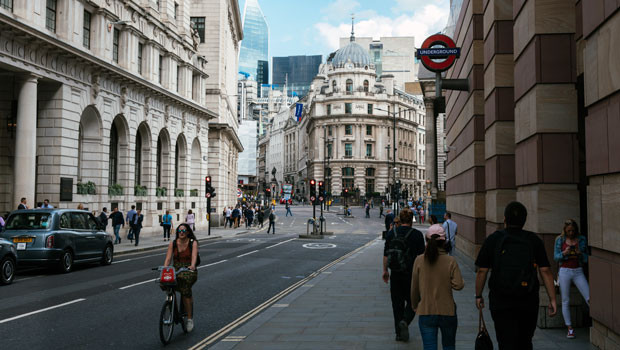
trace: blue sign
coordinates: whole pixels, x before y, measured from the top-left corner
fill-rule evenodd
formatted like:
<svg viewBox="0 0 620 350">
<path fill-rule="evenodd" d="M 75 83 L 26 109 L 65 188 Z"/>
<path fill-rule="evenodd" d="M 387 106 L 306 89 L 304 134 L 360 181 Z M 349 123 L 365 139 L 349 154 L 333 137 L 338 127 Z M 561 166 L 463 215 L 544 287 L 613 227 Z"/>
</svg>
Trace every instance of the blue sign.
<svg viewBox="0 0 620 350">
<path fill-rule="evenodd" d="M 441 57 L 453 55 L 460 57 L 460 48 L 432 48 L 428 49 L 417 49 L 416 53 L 416 57 L 426 56 L 433 57 Z"/>
<path fill-rule="evenodd" d="M 298 103 L 296 104 L 295 117 L 296 117 L 298 122 L 301 121 L 302 114 L 303 110 L 303 105 L 302 103 Z"/>
</svg>

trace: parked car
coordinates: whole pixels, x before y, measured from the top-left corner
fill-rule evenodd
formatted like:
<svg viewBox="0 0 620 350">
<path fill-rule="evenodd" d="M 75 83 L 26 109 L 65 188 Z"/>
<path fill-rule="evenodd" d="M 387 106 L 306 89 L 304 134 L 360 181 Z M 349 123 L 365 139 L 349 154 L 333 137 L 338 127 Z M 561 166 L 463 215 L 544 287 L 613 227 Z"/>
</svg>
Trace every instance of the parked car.
<svg viewBox="0 0 620 350">
<path fill-rule="evenodd" d="M 103 265 L 111 265 L 113 258 L 113 245 L 112 236 L 103 231 L 100 222 L 90 213 L 83 210 L 59 209 L 14 210 L 9 216 L 6 223 L 5 231 L 1 233 L 0 237 L 16 244 L 17 257 L 21 266 L 25 265 L 44 266 L 54 265 L 62 272 L 69 273 L 76 263 L 90 263 L 99 261 Z"/>
<path fill-rule="evenodd" d="M 0 238 L 0 284 L 5 285 L 11 284 L 14 278 L 17 264 L 17 254 L 15 245 L 11 242 L 7 240 Z"/>
</svg>

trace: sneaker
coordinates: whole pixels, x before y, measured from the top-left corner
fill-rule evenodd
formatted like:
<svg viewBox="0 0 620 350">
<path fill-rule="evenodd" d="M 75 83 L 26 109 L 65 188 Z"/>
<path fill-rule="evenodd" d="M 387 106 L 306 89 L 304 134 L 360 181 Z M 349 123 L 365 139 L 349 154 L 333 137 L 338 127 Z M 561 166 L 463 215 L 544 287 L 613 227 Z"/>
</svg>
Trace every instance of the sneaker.
<svg viewBox="0 0 620 350">
<path fill-rule="evenodd" d="M 194 326 L 193 319 L 187 319 L 186 324 L 186 326 L 187 332 L 191 332 L 193 330 Z"/>
<path fill-rule="evenodd" d="M 569 329 L 567 334 L 567 338 L 570 339 L 574 339 L 575 337 L 574 329 Z"/>
<path fill-rule="evenodd" d="M 409 337 L 408 324 L 403 320 L 399 322 L 400 338 L 401 336 L 402 341 L 406 341 L 405 342 L 409 340 Z"/>
<path fill-rule="evenodd" d="M 397 334 L 395 337 L 395 341 L 402 341 L 402 340 L 401 336 Z"/>
</svg>

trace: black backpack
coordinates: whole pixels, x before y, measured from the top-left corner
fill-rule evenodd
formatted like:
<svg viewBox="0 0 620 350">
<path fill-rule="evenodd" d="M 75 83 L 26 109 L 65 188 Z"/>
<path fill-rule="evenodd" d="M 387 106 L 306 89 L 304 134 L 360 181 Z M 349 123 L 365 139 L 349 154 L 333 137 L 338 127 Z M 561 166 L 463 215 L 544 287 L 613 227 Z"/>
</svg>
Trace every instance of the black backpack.
<svg viewBox="0 0 620 350">
<path fill-rule="evenodd" d="M 389 243 L 387 252 L 388 266 L 392 272 L 409 272 L 412 265 L 413 258 L 411 252 L 408 242 L 408 238 L 414 229 L 410 228 L 408 232 L 404 235 L 398 235 L 395 229 L 394 232 L 394 236 Z"/>
<path fill-rule="evenodd" d="M 497 292 L 505 296 L 522 297 L 527 295 L 533 291 L 537 281 L 537 270 L 534 256 L 534 252 L 530 238 L 531 232 L 523 231 L 519 235 L 509 234 L 505 231 L 500 231 L 502 236 L 497 243 L 492 267 L 493 287 Z"/>
<path fill-rule="evenodd" d="M 190 239 L 188 247 L 190 251 L 190 257 L 192 254 L 193 244 L 194 240 L 192 239 Z M 196 266 L 199 266 L 201 263 L 200 252 L 198 251 L 196 263 Z M 177 243 L 176 238 L 173 242 L 173 253 L 176 249 L 178 255 L 178 252 Z"/>
</svg>

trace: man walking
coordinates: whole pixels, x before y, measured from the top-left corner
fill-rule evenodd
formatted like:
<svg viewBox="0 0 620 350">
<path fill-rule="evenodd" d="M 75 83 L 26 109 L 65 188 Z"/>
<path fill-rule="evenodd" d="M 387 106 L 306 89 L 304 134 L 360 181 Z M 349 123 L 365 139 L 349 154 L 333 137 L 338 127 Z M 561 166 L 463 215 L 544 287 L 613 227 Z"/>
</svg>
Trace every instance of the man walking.
<svg viewBox="0 0 620 350">
<path fill-rule="evenodd" d="M 286 215 L 284 216 L 288 216 L 290 214 L 292 217 L 293 215 L 291 211 L 290 206 L 290 205 L 288 201 L 287 200 L 285 205 L 286 211 Z"/>
<path fill-rule="evenodd" d="M 225 210 L 225 223 L 224 228 L 226 228 L 231 222 L 231 216 L 232 210 L 228 206 Z M 230 225 L 231 227 L 233 226 L 231 225 Z"/>
<path fill-rule="evenodd" d="M 496 336 L 500 350 L 533 350 L 532 340 L 537 324 L 539 305 L 539 282 L 537 274 L 537 268 L 540 273 L 549 297 L 550 302 L 548 312 L 551 317 L 556 314 L 556 298 L 553 277 L 543 242 L 536 234 L 522 229 L 526 222 L 527 211 L 524 205 L 518 202 L 511 202 L 506 206 L 504 214 L 504 230 L 495 232 L 486 238 L 476 260 L 478 271 L 476 277 L 476 304 L 479 310 L 484 307 L 483 291 L 489 269 L 492 271 L 489 283 L 489 303 L 492 317 L 495 324 Z"/>
<path fill-rule="evenodd" d="M 27 202 L 25 197 L 22 197 L 19 204 L 17 208 L 17 210 L 23 210 L 28 209 Z"/>
<path fill-rule="evenodd" d="M 269 232 L 273 226 L 273 233 L 275 236 L 275 216 L 273 210 L 272 210 L 269 215 L 268 220 L 269 218 L 269 224 L 267 233 L 269 234 Z"/>
<path fill-rule="evenodd" d="M 138 246 L 139 241 L 139 237 L 142 226 L 143 227 L 142 222 L 143 224 L 143 215 L 141 214 L 141 210 L 137 210 L 137 211 L 133 218 L 132 223 L 133 234 L 135 241 L 135 246 Z"/>
<path fill-rule="evenodd" d="M 410 287 L 411 288 L 413 263 L 416 257 L 424 252 L 425 248 L 424 238 L 422 233 L 416 229 L 412 228 L 413 218 L 413 214 L 410 209 L 406 208 L 400 212 L 399 218 L 401 225 L 397 228 L 391 230 L 387 233 L 384 249 L 382 280 L 386 283 L 390 282 L 390 289 L 396 337 L 396 341 L 408 341 L 409 337 L 409 332 L 408 327 L 415 316 L 411 303 Z"/>
<path fill-rule="evenodd" d="M 383 212 L 384 210 L 384 206 L 383 201 L 380 206 L 380 214 L 379 218 L 380 218 L 384 216 Z"/>
<path fill-rule="evenodd" d="M 367 202 L 365 206 L 365 218 L 370 218 L 370 204 Z"/>
<path fill-rule="evenodd" d="M 456 247 L 455 242 L 455 237 L 458 233 L 457 229 L 458 227 L 455 222 L 451 220 L 451 213 L 447 211 L 444 215 L 444 220 L 443 227 L 446 234 L 446 238 L 450 243 L 450 249 L 449 254 L 451 257 L 454 253 Z"/>
<path fill-rule="evenodd" d="M 103 227 L 103 231 L 107 231 L 106 230 L 108 223 L 108 216 L 107 209 L 108 208 L 104 207 L 101 213 L 98 217 L 98 218 L 101 223 Z"/>
<path fill-rule="evenodd" d="M 134 237 L 133 231 L 133 227 L 134 217 L 136 214 L 135 205 L 133 205 L 132 204 L 130 212 L 129 210 L 126 217 L 127 223 L 129 226 L 128 239 L 130 239 L 130 243 L 133 243 L 133 235 Z"/>
<path fill-rule="evenodd" d="M 124 226 L 125 221 L 123 215 L 118 209 L 119 208 L 115 207 L 114 206 L 112 214 L 110 215 L 110 219 L 112 219 L 112 223 L 113 229 L 115 236 L 115 240 L 114 244 L 119 244 L 121 243 L 121 239 L 119 233 L 121 226 Z"/>
<path fill-rule="evenodd" d="M 389 231 L 393 222 L 395 217 L 391 209 L 388 208 L 387 210 L 387 214 L 385 216 L 385 223 L 386 231 Z"/>
</svg>

